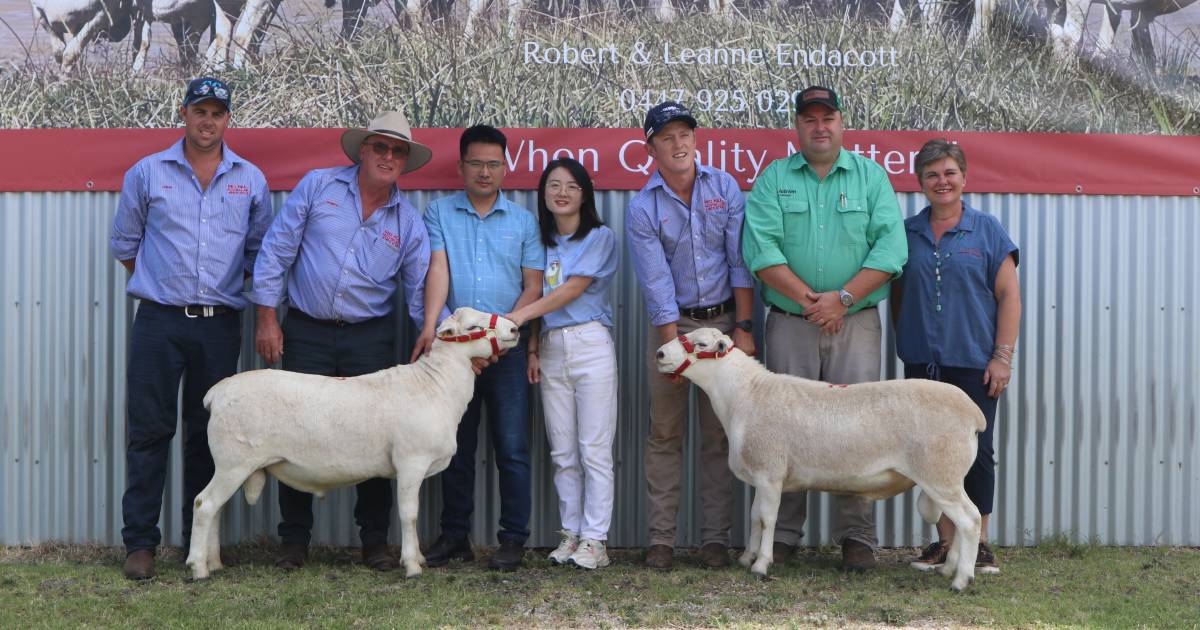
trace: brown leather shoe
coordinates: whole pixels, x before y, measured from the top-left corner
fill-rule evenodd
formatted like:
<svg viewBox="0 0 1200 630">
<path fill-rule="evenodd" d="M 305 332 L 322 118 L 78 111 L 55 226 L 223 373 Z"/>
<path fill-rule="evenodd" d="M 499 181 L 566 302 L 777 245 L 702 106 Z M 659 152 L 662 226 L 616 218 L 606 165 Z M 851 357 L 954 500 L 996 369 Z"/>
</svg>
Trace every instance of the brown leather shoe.
<svg viewBox="0 0 1200 630">
<path fill-rule="evenodd" d="M 379 543 L 381 544 L 364 545 L 361 550 L 363 563 L 368 566 L 378 571 L 383 572 L 391 571 L 397 568 L 397 564 L 390 554 L 386 543 Z"/>
<path fill-rule="evenodd" d="M 131 580 L 145 580 L 155 577 L 155 560 L 154 551 L 147 549 L 140 549 L 129 553 L 124 561 L 123 570 L 124 576 Z"/>
<path fill-rule="evenodd" d="M 774 542 L 772 548 L 773 563 L 778 564 L 783 564 L 789 561 L 793 556 L 796 550 L 796 546 L 780 542 Z"/>
<path fill-rule="evenodd" d="M 296 543 L 284 543 L 280 547 L 275 564 L 278 568 L 289 571 L 302 568 L 305 564 L 307 553 L 307 545 Z"/>
<path fill-rule="evenodd" d="M 673 569 L 673 549 L 670 545 L 656 544 L 649 547 L 646 554 L 645 563 L 648 567 L 666 571 Z"/>
<path fill-rule="evenodd" d="M 873 551 L 869 546 L 861 542 L 851 539 L 847 539 L 842 542 L 842 563 L 841 567 L 843 571 L 862 573 L 875 567 L 876 563 Z"/>
<path fill-rule="evenodd" d="M 704 566 L 708 568 L 721 568 L 729 566 L 730 560 L 727 546 L 720 543 L 709 543 L 702 546 L 699 552 L 700 558 Z"/>
</svg>

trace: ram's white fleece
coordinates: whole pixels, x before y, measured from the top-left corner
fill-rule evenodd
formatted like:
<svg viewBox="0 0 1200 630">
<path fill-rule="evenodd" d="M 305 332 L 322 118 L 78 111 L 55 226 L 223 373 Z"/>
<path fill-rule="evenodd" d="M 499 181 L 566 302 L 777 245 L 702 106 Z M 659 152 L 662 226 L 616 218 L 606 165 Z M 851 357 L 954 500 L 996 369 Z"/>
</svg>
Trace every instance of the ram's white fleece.
<svg viewBox="0 0 1200 630">
<path fill-rule="evenodd" d="M 376 477 L 395 478 L 402 533 L 402 559 L 409 577 L 420 573 L 421 557 L 415 529 L 421 480 L 445 469 L 456 450 L 456 428 L 473 394 L 475 379 L 470 359 L 492 355 L 492 336 L 502 350 L 514 347 L 519 337 L 514 323 L 499 317 L 496 329 L 482 338 L 464 342 L 435 341 L 430 354 L 413 364 L 398 366 L 354 378 L 325 377 L 277 370 L 255 370 L 224 379 L 207 392 L 204 403 L 212 411 L 207 434 L 216 470 L 212 482 L 196 497 L 191 548 L 187 562 L 197 580 L 220 568 L 218 526 L 220 509 L 238 487 L 244 485 L 247 502 L 255 503 L 269 473 L 293 488 L 321 496 L 329 490 Z M 487 328 L 491 315 L 461 307 L 439 327 L 439 335 L 459 336 Z"/>
<path fill-rule="evenodd" d="M 702 328 L 685 335 L 695 348 L 690 355 L 678 339 L 663 345 L 656 354 L 659 372 L 672 373 L 687 360 L 692 361 L 682 374 L 706 392 L 729 438 L 729 464 L 735 476 L 756 488 L 751 517 L 751 535 L 741 561 L 764 577 L 772 560 L 773 537 L 781 492 L 817 490 L 883 500 L 918 485 L 923 491 L 917 504 L 923 517 L 932 524 L 943 511 L 958 527 L 942 574 L 955 576 L 951 586 L 960 591 L 973 579 L 981 516 L 964 491 L 963 480 L 975 459 L 978 432 L 986 429 L 983 414 L 965 393 L 950 385 L 928 380 L 898 380 L 850 385 L 835 385 L 774 373 L 733 346 L 732 340 L 714 328 Z M 700 352 L 728 352 L 720 358 L 696 358 Z"/>
</svg>

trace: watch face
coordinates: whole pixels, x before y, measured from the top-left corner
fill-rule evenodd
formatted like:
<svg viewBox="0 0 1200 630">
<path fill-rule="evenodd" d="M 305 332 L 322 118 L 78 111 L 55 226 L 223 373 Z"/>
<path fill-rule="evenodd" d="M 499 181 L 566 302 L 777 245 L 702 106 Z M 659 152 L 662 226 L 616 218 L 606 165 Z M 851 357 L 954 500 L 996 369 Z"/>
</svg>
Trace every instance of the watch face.
<svg viewBox="0 0 1200 630">
<path fill-rule="evenodd" d="M 839 294 L 839 298 L 842 304 L 848 307 L 853 304 L 853 296 L 847 292 L 844 291 Z"/>
</svg>

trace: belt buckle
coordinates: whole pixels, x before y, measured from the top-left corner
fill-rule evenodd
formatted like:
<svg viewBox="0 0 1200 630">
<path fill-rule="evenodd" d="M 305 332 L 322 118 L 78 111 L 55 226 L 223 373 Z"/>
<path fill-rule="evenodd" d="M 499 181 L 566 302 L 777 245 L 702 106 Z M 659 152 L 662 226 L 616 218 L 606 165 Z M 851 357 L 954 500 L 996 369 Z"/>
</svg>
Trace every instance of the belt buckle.
<svg viewBox="0 0 1200 630">
<path fill-rule="evenodd" d="M 188 305 L 182 308 L 186 317 L 191 319 L 200 318 L 210 318 L 214 316 L 215 307 L 211 305 L 200 305 L 200 314 L 195 314 L 190 310 L 193 305 Z"/>
<path fill-rule="evenodd" d="M 190 305 L 186 305 L 182 308 L 186 318 L 194 319 L 200 316 L 198 315 L 193 315 L 190 309 L 191 307 Z"/>
</svg>

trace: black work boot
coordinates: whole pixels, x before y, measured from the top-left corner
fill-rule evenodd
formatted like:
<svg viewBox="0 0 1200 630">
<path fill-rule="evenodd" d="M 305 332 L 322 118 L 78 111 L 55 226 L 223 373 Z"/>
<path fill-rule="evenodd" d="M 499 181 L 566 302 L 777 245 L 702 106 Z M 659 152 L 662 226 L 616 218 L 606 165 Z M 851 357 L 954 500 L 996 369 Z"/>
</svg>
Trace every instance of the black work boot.
<svg viewBox="0 0 1200 630">
<path fill-rule="evenodd" d="M 464 562 L 473 562 L 475 557 L 468 537 L 456 538 L 443 535 L 425 552 L 426 566 L 432 568 L 446 565 L 452 560 L 460 560 Z"/>
<path fill-rule="evenodd" d="M 505 571 L 514 571 L 521 566 L 525 551 L 523 544 L 512 541 L 501 541 L 499 547 L 490 559 L 488 565 L 490 569 Z"/>
</svg>

